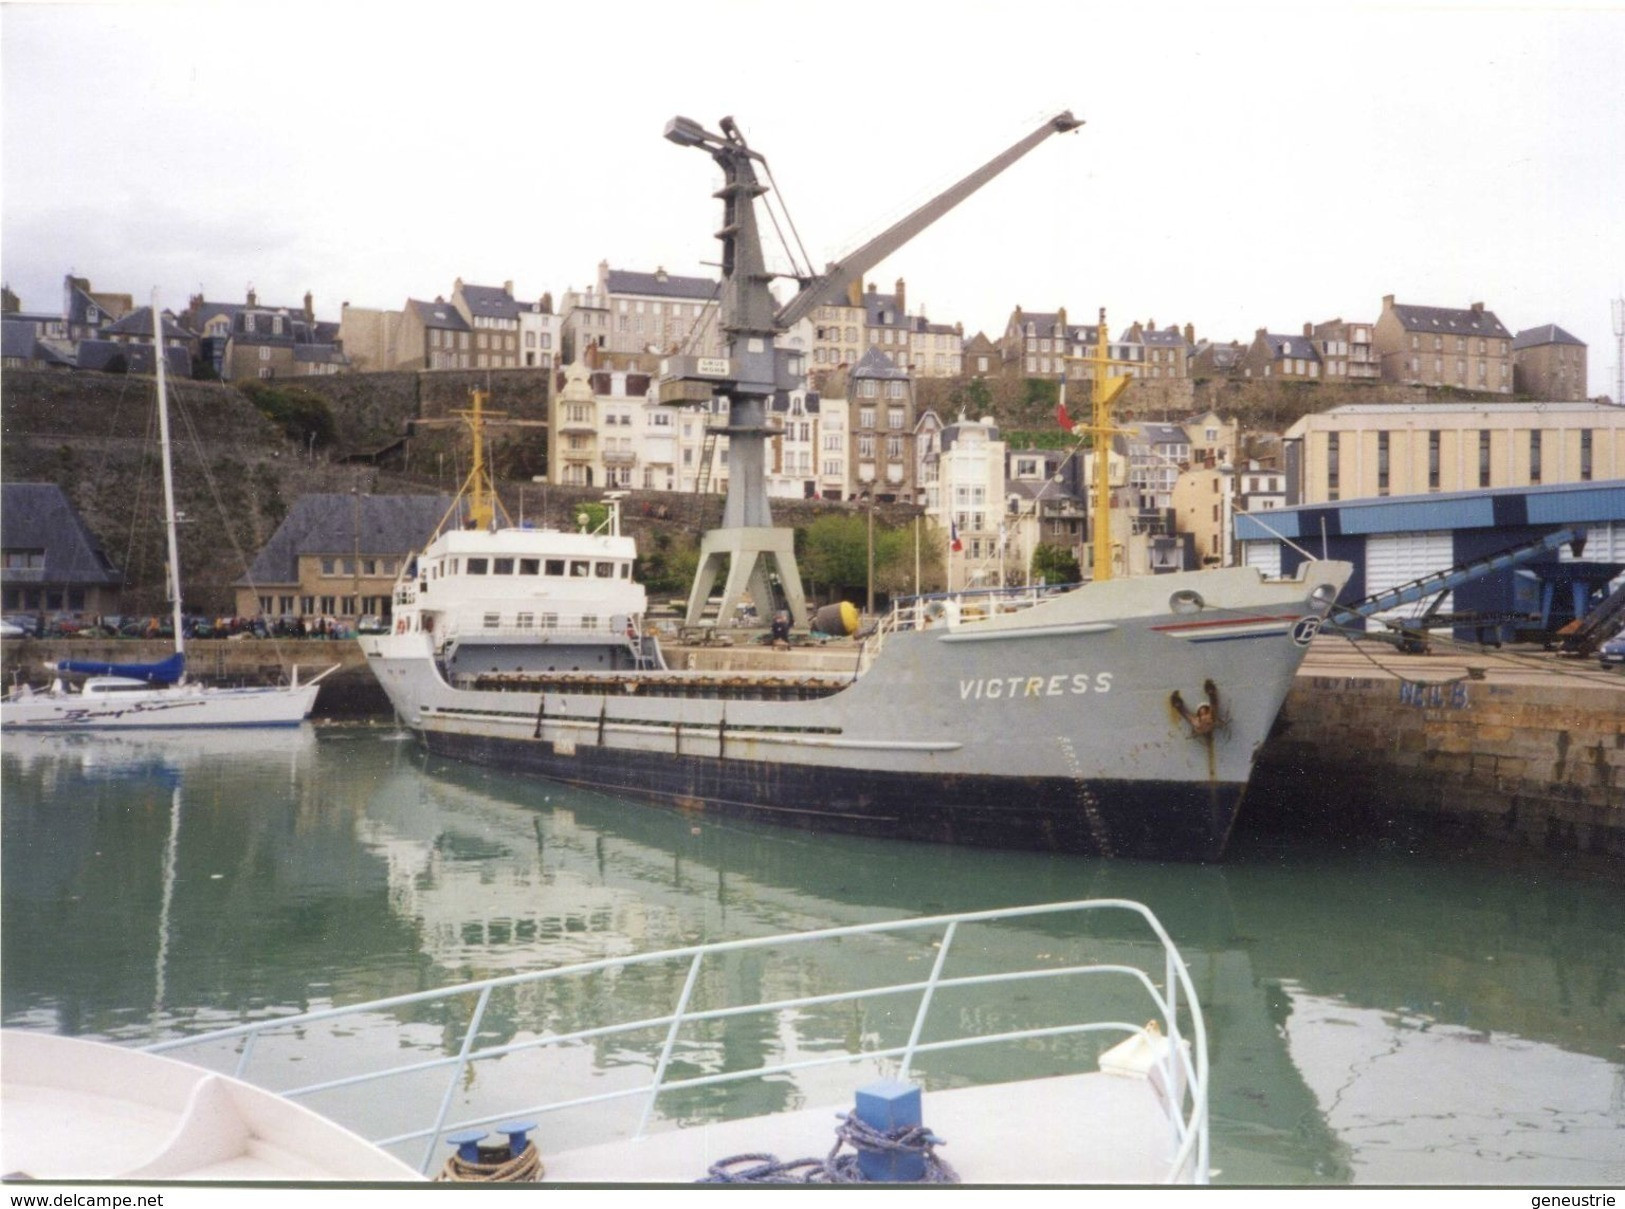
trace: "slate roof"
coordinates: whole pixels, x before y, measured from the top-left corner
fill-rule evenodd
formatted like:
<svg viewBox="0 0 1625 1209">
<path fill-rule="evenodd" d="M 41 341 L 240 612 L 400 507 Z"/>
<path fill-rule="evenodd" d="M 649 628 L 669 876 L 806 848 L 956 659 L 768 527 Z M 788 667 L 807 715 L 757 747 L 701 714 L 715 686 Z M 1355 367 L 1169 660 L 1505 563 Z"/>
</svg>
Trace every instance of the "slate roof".
<svg viewBox="0 0 1625 1209">
<path fill-rule="evenodd" d="M 1181 426 L 1158 423 L 1144 423 L 1137 426 L 1138 431 L 1151 445 L 1190 444 L 1189 436 Z"/>
<path fill-rule="evenodd" d="M 0 322 L 0 355 L 7 359 L 34 360 L 37 326 L 31 321 L 6 319 Z"/>
<path fill-rule="evenodd" d="M 606 292 L 615 295 L 639 295 L 709 301 L 720 295 L 720 283 L 708 278 L 680 276 L 658 271 L 654 273 L 609 269 L 606 276 Z"/>
<path fill-rule="evenodd" d="M 1459 309 L 1395 304 L 1391 307 L 1405 331 L 1468 334 L 1509 338 L 1509 333 L 1492 312 Z"/>
<path fill-rule="evenodd" d="M 72 585 L 118 585 L 122 578 L 59 485 L 37 483 L 10 483 L 0 486 L 0 543 L 6 550 L 39 548 L 45 550 L 45 566 L 38 571 L 12 569 L 4 572 L 7 583 L 27 582 Z"/>
<path fill-rule="evenodd" d="M 1316 361 L 1320 360 L 1319 354 L 1310 338 L 1301 336 L 1291 336 L 1266 333 L 1263 337 L 1272 360 L 1290 357 Z"/>
<path fill-rule="evenodd" d="M 912 320 L 904 314 L 895 294 L 884 294 L 873 291 L 866 291 L 862 296 L 862 300 L 867 326 L 911 330 L 913 326 Z"/>
<path fill-rule="evenodd" d="M 474 317 L 509 319 L 517 319 L 521 311 L 526 309 L 502 288 L 472 285 L 464 283 L 461 288 L 462 297 Z"/>
<path fill-rule="evenodd" d="M 102 371 L 121 358 L 126 373 L 152 375 L 156 372 L 153 344 L 149 343 L 126 343 L 97 339 L 86 339 L 77 344 L 77 369 Z M 182 378 L 189 377 L 192 369 L 189 353 L 185 347 L 165 346 L 166 373 Z"/>
<path fill-rule="evenodd" d="M 870 346 L 849 373 L 855 378 L 886 379 L 905 379 L 910 376 L 906 370 L 898 368 L 895 362 L 876 346 Z"/>
<path fill-rule="evenodd" d="M 1167 330 L 1145 329 L 1140 334 L 1140 339 L 1144 344 L 1165 347 L 1182 347 L 1187 345 L 1182 333 L 1178 331 Z"/>
<path fill-rule="evenodd" d="M 425 302 L 408 298 L 406 306 L 414 312 L 426 328 L 436 328 L 463 331 L 471 330 L 455 307 L 445 302 Z"/>
<path fill-rule="evenodd" d="M 266 545 L 258 552 L 246 576 L 236 581 L 236 586 L 294 583 L 298 578 L 298 558 L 303 555 L 406 557 L 422 549 L 453 503 L 453 497 L 442 495 L 415 495 L 361 496 L 359 503 L 359 536 L 356 529 L 357 500 L 348 493 L 302 495 L 294 504 Z"/>
<path fill-rule="evenodd" d="M 1585 343 L 1554 324 L 1547 324 L 1519 332 L 1512 341 L 1511 348 L 1517 350 L 1551 344 L 1567 344 L 1586 348 Z"/>
<path fill-rule="evenodd" d="M 153 334 L 153 323 L 150 305 L 137 308 L 104 330 L 110 334 L 143 337 L 150 342 Z M 191 340 L 196 338 L 196 334 L 180 325 L 172 313 L 165 311 L 163 317 L 165 339 Z"/>
<path fill-rule="evenodd" d="M 1025 337 L 1028 324 L 1032 324 L 1035 336 L 1045 337 L 1062 334 L 1059 329 L 1060 312 L 1030 312 L 1022 311 L 1018 328 L 1019 334 Z M 1012 315 L 1012 322 L 1016 319 Z"/>
</svg>

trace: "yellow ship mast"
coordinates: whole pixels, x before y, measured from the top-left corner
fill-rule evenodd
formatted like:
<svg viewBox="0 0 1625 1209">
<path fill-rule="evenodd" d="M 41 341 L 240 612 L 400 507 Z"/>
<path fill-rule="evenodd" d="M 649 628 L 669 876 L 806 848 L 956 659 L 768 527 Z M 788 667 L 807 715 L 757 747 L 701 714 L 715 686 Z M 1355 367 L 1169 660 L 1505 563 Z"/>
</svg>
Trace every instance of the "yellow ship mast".
<svg viewBox="0 0 1625 1209">
<path fill-rule="evenodd" d="M 461 493 L 469 499 L 469 520 L 473 528 L 488 530 L 493 529 L 495 516 L 500 513 L 505 524 L 510 522 L 491 481 L 485 465 L 483 427 L 485 417 L 484 404 L 488 396 L 486 391 L 476 388 L 471 391 L 472 405 L 469 410 L 460 410 L 454 413 L 467 419 L 471 430 L 472 448 L 471 470 Z M 489 413 L 498 418 L 507 413 Z"/>
<path fill-rule="evenodd" d="M 1124 431 L 1112 425 L 1112 405 L 1132 381 L 1128 376 L 1108 377 L 1107 370 L 1114 365 L 1138 368 L 1138 363 L 1112 360 L 1109 355 L 1106 311 L 1101 307 L 1094 353 L 1090 357 L 1066 358 L 1092 368 L 1091 413 L 1090 423 L 1079 427 L 1092 437 L 1095 451 L 1093 577 L 1097 583 L 1112 578 L 1112 544 L 1110 532 L 1111 485 L 1110 480 L 1110 437 Z"/>
</svg>

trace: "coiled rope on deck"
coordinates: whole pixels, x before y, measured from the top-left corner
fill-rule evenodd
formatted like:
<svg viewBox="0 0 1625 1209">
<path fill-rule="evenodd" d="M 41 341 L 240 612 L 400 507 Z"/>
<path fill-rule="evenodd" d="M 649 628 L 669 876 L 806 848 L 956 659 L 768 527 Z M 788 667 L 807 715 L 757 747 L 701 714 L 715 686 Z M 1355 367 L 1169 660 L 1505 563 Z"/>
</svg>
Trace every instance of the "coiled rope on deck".
<svg viewBox="0 0 1625 1209">
<path fill-rule="evenodd" d="M 534 1182 L 540 1180 L 545 1171 L 535 1143 L 528 1143 L 518 1156 L 496 1163 L 468 1162 L 455 1153 L 450 1156 L 442 1170 L 436 1177 L 435 1182 Z"/>
<path fill-rule="evenodd" d="M 871 1182 L 859 1166 L 861 1154 L 912 1155 L 923 1161 L 924 1171 L 917 1183 L 959 1184 L 959 1174 L 944 1160 L 935 1154 L 935 1147 L 943 1143 L 924 1125 L 909 1126 L 889 1131 L 876 1130 L 853 1114 L 837 1114 L 842 1123 L 836 1128 L 836 1142 L 825 1159 L 804 1158 L 782 1163 L 772 1154 L 754 1153 L 734 1156 L 710 1165 L 708 1176 L 698 1183 L 806 1184 Z M 850 1145 L 856 1153 L 840 1154 L 843 1145 Z"/>
</svg>

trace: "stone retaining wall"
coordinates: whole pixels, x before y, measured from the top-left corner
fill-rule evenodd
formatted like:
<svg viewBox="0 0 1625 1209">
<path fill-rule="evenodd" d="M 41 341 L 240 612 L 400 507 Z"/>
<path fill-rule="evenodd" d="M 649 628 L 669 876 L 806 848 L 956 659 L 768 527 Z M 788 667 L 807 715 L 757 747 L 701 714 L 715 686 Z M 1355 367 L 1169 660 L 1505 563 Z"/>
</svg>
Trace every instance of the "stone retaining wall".
<svg viewBox="0 0 1625 1209">
<path fill-rule="evenodd" d="M 1388 677 L 1300 674 L 1270 741 L 1263 747 L 1244 811 L 1249 821 L 1365 835 L 1399 829 L 1447 831 L 1554 851 L 1625 857 L 1625 678 L 1613 685 L 1605 674 L 1568 675 L 1558 670 L 1502 683 L 1469 677 L 1427 683 Z"/>
</svg>

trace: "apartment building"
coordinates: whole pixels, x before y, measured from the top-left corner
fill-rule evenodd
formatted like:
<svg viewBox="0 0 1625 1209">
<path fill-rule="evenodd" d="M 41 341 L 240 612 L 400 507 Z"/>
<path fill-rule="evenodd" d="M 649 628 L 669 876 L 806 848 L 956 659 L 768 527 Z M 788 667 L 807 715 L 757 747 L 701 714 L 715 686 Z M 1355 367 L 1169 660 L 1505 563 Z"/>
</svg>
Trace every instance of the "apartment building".
<svg viewBox="0 0 1625 1209">
<path fill-rule="evenodd" d="M 1481 301 L 1463 309 L 1397 304 L 1392 294 L 1383 298 L 1383 309 L 1374 328 L 1373 351 L 1378 360 L 1382 381 L 1506 394 L 1513 392 L 1511 334 Z"/>
<path fill-rule="evenodd" d="M 1376 382 L 1382 374 L 1374 346 L 1374 326 L 1367 322 L 1347 322 L 1338 318 L 1321 323 L 1304 325 L 1304 335 L 1312 340 L 1321 362 L 1323 378 L 1328 381 Z"/>
<path fill-rule="evenodd" d="M 1587 399 L 1587 345 L 1554 323 L 1518 332 L 1512 342 L 1514 391 L 1546 401 Z"/>
<path fill-rule="evenodd" d="M 1121 343 L 1136 348 L 1140 354 L 1127 359 L 1144 362 L 1144 368 L 1140 376 L 1153 379 L 1185 379 L 1189 377 L 1189 361 L 1194 343 L 1194 328 L 1189 324 L 1182 330 L 1172 325 L 1162 329 L 1156 328 L 1154 320 L 1148 320 L 1144 325 L 1136 321 L 1118 338 Z"/>
<path fill-rule="evenodd" d="M 917 316 L 912 319 L 914 325 L 911 346 L 913 354 L 912 364 L 916 378 L 934 378 L 957 377 L 962 373 L 964 341 L 962 324 L 932 324 L 923 316 Z"/>
<path fill-rule="evenodd" d="M 1580 401 L 1525 403 L 1494 401 L 1455 406 L 1424 404 L 1355 404 L 1307 416 L 1287 430 L 1283 439 L 1288 501 L 1292 505 L 1369 498 L 1587 482 L 1625 478 L 1625 408 Z"/>
<path fill-rule="evenodd" d="M 514 299 L 513 281 L 507 281 L 501 288 L 466 284 L 459 277 L 454 282 L 451 303 L 471 331 L 473 368 L 517 368 L 520 364 L 520 315 L 524 307 Z"/>
<path fill-rule="evenodd" d="M 879 293 L 871 282 L 861 297 L 865 318 L 865 337 L 868 348 L 880 350 L 900 371 L 913 372 L 914 359 L 912 349 L 914 325 L 906 310 L 906 280 L 898 278 L 892 294 Z"/>
<path fill-rule="evenodd" d="M 937 435 L 934 502 L 927 505 L 926 512 L 948 544 L 945 559 L 948 589 L 998 585 L 1022 581 L 1024 566 L 1012 540 L 1005 503 L 1005 445 L 991 417 L 972 422 L 963 417 L 944 426 Z"/>
<path fill-rule="evenodd" d="M 1202 566 L 1232 566 L 1238 561 L 1234 537 L 1234 518 L 1238 513 L 1259 514 L 1286 506 L 1285 472 L 1252 461 L 1240 466 L 1220 465 L 1196 465 L 1180 474 L 1170 499 L 1177 533 L 1189 535 Z"/>
<path fill-rule="evenodd" d="M 178 318 L 181 325 L 198 336 L 199 358 L 224 380 L 267 379 L 335 372 L 351 368 L 351 362 L 341 349 L 341 324 L 316 320 L 312 295 L 307 291 L 300 306 L 261 303 L 254 288 L 248 289 L 244 304 L 210 301 L 196 294 Z"/>
<path fill-rule="evenodd" d="M 871 496 L 882 502 L 913 502 L 917 492 L 915 455 L 912 447 L 915 422 L 914 392 L 911 376 L 880 349 L 871 346 L 848 377 L 848 459 L 854 493 L 860 498 Z"/>
<path fill-rule="evenodd" d="M 1004 493 L 1007 507 L 1006 526 L 1013 535 L 1014 547 L 1026 579 L 1030 579 L 1033 552 L 1040 543 L 1060 547 L 1079 556 L 1085 545 L 1087 509 L 1082 490 L 1082 459 L 1068 451 L 1036 449 L 1008 450 L 1006 454 Z"/>
<path fill-rule="evenodd" d="M 812 373 L 824 381 L 832 372 L 854 367 L 867 346 L 866 314 L 861 283 L 852 282 L 843 301 L 826 303 L 814 309 L 811 317 L 813 328 L 809 361 Z"/>
<path fill-rule="evenodd" d="M 595 298 L 607 313 L 607 323 L 596 334 L 605 337 L 598 347 L 613 353 L 664 354 L 676 352 L 705 357 L 724 356 L 723 335 L 718 326 L 720 283 L 714 279 L 670 274 L 661 266 L 652 272 L 612 269 L 605 260 L 599 263 Z"/>
<path fill-rule="evenodd" d="M 1075 339 L 1075 331 L 1068 327 L 1066 308 L 1062 307 L 1054 312 L 1027 312 L 1018 304 L 1011 313 L 999 345 L 1003 371 L 1021 376 L 1058 379 L 1065 370 L 1065 358 L 1074 352 L 1069 343 Z"/>
</svg>

